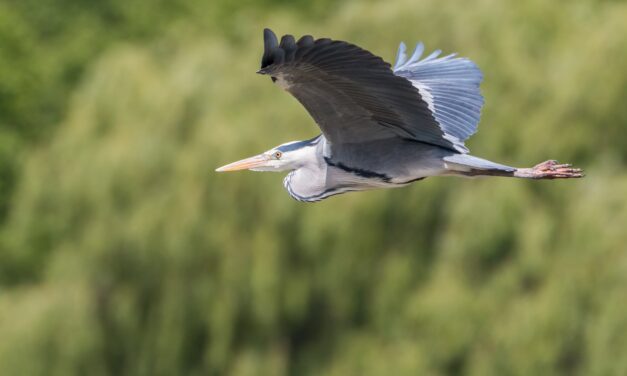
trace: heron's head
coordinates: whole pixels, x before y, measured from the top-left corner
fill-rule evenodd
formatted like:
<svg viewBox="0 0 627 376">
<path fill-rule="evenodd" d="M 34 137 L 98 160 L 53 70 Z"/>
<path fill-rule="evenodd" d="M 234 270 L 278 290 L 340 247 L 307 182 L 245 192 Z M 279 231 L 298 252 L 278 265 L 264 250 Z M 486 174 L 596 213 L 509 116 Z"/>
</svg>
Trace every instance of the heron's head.
<svg viewBox="0 0 627 376">
<path fill-rule="evenodd" d="M 258 155 L 225 165 L 215 170 L 221 172 L 243 170 L 247 169 L 254 171 L 286 171 L 298 169 L 310 163 L 316 163 L 316 146 L 321 138 L 318 136 L 311 140 L 290 142 L 278 146 Z"/>
</svg>

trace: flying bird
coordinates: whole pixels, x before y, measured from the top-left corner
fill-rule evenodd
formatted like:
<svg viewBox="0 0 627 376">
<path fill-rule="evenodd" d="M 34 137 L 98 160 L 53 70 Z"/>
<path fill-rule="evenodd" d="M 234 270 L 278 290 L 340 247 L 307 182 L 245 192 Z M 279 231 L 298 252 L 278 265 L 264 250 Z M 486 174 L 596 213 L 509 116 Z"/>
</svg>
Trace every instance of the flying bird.
<svg viewBox="0 0 627 376">
<path fill-rule="evenodd" d="M 289 171 L 283 185 L 294 199 L 306 202 L 318 201 L 342 193 L 379 188 L 401 187 L 430 176 L 495 176 L 534 179 L 578 178 L 583 176 L 582 170 L 550 159 L 531 168 L 515 168 L 470 155 L 464 143 L 477 130 L 483 99 L 479 89 L 483 74 L 472 60 L 451 55 L 440 57 L 441 51 L 436 51 L 423 58 L 424 44 L 418 43 L 412 55 L 408 58 L 405 44 L 401 43 L 393 66 L 368 51 L 350 43 L 307 35 L 296 41 L 292 35 L 284 35 L 279 42 L 272 30 L 264 29 L 264 49 L 259 74 L 270 76 L 273 82 L 294 96 L 305 108 L 320 128 L 321 134 L 309 140 L 284 143 L 261 154 L 220 167 L 215 171 L 231 171 L 247 169 L 255 171 Z"/>
</svg>

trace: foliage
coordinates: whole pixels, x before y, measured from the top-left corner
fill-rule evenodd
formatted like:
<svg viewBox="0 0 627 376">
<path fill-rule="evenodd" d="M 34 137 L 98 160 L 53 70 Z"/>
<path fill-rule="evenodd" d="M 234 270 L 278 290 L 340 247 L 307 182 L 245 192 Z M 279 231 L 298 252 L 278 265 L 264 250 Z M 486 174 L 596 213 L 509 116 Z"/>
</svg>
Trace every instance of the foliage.
<svg viewBox="0 0 627 376">
<path fill-rule="evenodd" d="M 88 2 L 65 0 L 64 4 L 28 1 L 0 4 L 0 176 L 5 208 L 0 243 L 0 375 L 76 374 L 181 375 L 229 374 L 432 375 L 619 375 L 627 373 L 627 319 L 623 309 L 627 288 L 627 201 L 627 106 L 626 6 L 622 2 L 572 1 L 507 2 L 479 0 L 470 3 L 409 0 L 335 3 L 231 2 Z M 479 133 L 468 144 L 475 154 L 508 164 L 527 165 L 555 157 L 588 169 L 585 180 L 531 182 L 508 179 L 427 179 L 408 188 L 343 195 L 315 204 L 300 204 L 288 197 L 277 174 L 215 174 L 213 168 L 286 141 L 312 137 L 317 129 L 296 101 L 256 74 L 264 25 L 279 31 L 352 40 L 391 61 L 397 41 L 416 42 L 469 56 L 484 69 L 486 104 Z"/>
</svg>

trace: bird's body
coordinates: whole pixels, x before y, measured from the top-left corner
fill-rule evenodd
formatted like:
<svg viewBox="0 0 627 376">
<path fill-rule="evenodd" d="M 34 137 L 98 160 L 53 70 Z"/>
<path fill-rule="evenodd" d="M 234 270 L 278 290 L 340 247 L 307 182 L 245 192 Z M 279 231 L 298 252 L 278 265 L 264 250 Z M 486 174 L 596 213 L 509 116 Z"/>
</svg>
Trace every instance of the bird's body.
<svg viewBox="0 0 627 376">
<path fill-rule="evenodd" d="M 289 35 L 284 36 L 279 44 L 274 33 L 267 29 L 264 33 L 265 49 L 260 73 L 270 75 L 273 82 L 296 97 L 305 107 L 320 127 L 323 134 L 310 140 L 293 142 L 281 145 L 257 156 L 222 167 L 218 171 L 246 169 L 266 171 L 290 171 L 284 180 L 284 185 L 292 197 L 300 201 L 317 201 L 340 193 L 378 188 L 401 187 L 429 176 L 453 175 L 466 176 L 504 176 L 540 179 L 582 177 L 581 171 L 549 160 L 532 168 L 518 169 L 469 155 L 463 142 L 476 131 L 483 99 L 479 91 L 481 72 L 470 60 L 452 55 L 439 58 L 439 50 L 420 61 L 424 47 L 420 42 L 411 58 L 406 59 L 404 43 L 400 48 L 394 68 L 369 52 L 349 43 L 305 36 L 297 42 Z"/>
<path fill-rule="evenodd" d="M 432 156 L 436 148 L 426 147 L 422 144 L 405 141 L 399 143 L 388 140 L 381 140 L 373 141 L 362 144 L 351 144 L 334 153 L 331 146 L 322 134 L 302 149 L 306 156 L 307 163 L 300 168 L 290 172 L 284 182 L 286 187 L 292 196 L 301 201 L 316 201 L 334 194 L 350 191 L 403 186 L 414 180 L 431 175 L 436 171 L 440 171 L 442 167 L 436 155 Z M 373 153 L 372 150 L 389 150 L 393 153 Z M 424 165 L 427 160 L 433 161 L 433 166 Z M 394 169 L 386 167 L 390 162 L 394 162 Z M 325 179 L 314 179 L 323 175 Z M 317 181 L 325 184 L 311 184 Z M 367 169 L 359 166 L 368 166 Z"/>
</svg>

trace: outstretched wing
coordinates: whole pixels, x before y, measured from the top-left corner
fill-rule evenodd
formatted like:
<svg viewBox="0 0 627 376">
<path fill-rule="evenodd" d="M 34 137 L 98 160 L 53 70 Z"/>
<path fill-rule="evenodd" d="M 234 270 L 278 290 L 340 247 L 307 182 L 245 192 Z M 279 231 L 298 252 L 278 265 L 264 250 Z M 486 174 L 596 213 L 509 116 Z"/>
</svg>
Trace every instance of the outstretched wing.
<svg viewBox="0 0 627 376">
<path fill-rule="evenodd" d="M 454 54 L 438 58 L 441 52 L 437 50 L 422 60 L 420 58 L 424 51 L 423 43 L 418 43 L 412 56 L 407 60 L 405 43 L 401 43 L 397 55 L 397 60 L 394 67 L 394 73 L 411 81 L 418 90 L 444 132 L 456 142 L 461 143 L 475 133 L 479 122 L 481 109 L 484 103 L 479 87 L 482 80 L 482 73 L 475 63 L 465 58 L 457 58 Z"/>
<path fill-rule="evenodd" d="M 418 90 L 406 79 L 393 73 L 389 64 L 367 51 L 349 43 L 327 39 L 314 39 L 310 36 L 303 36 L 297 43 L 291 35 L 282 36 L 280 45 L 273 31 L 264 29 L 265 48 L 260 73 L 270 75 L 274 81 L 296 97 L 319 125 L 326 138 L 333 144 L 352 143 L 395 137 L 411 139 L 459 151 L 466 151 L 462 144 L 447 136 Z"/>
</svg>

